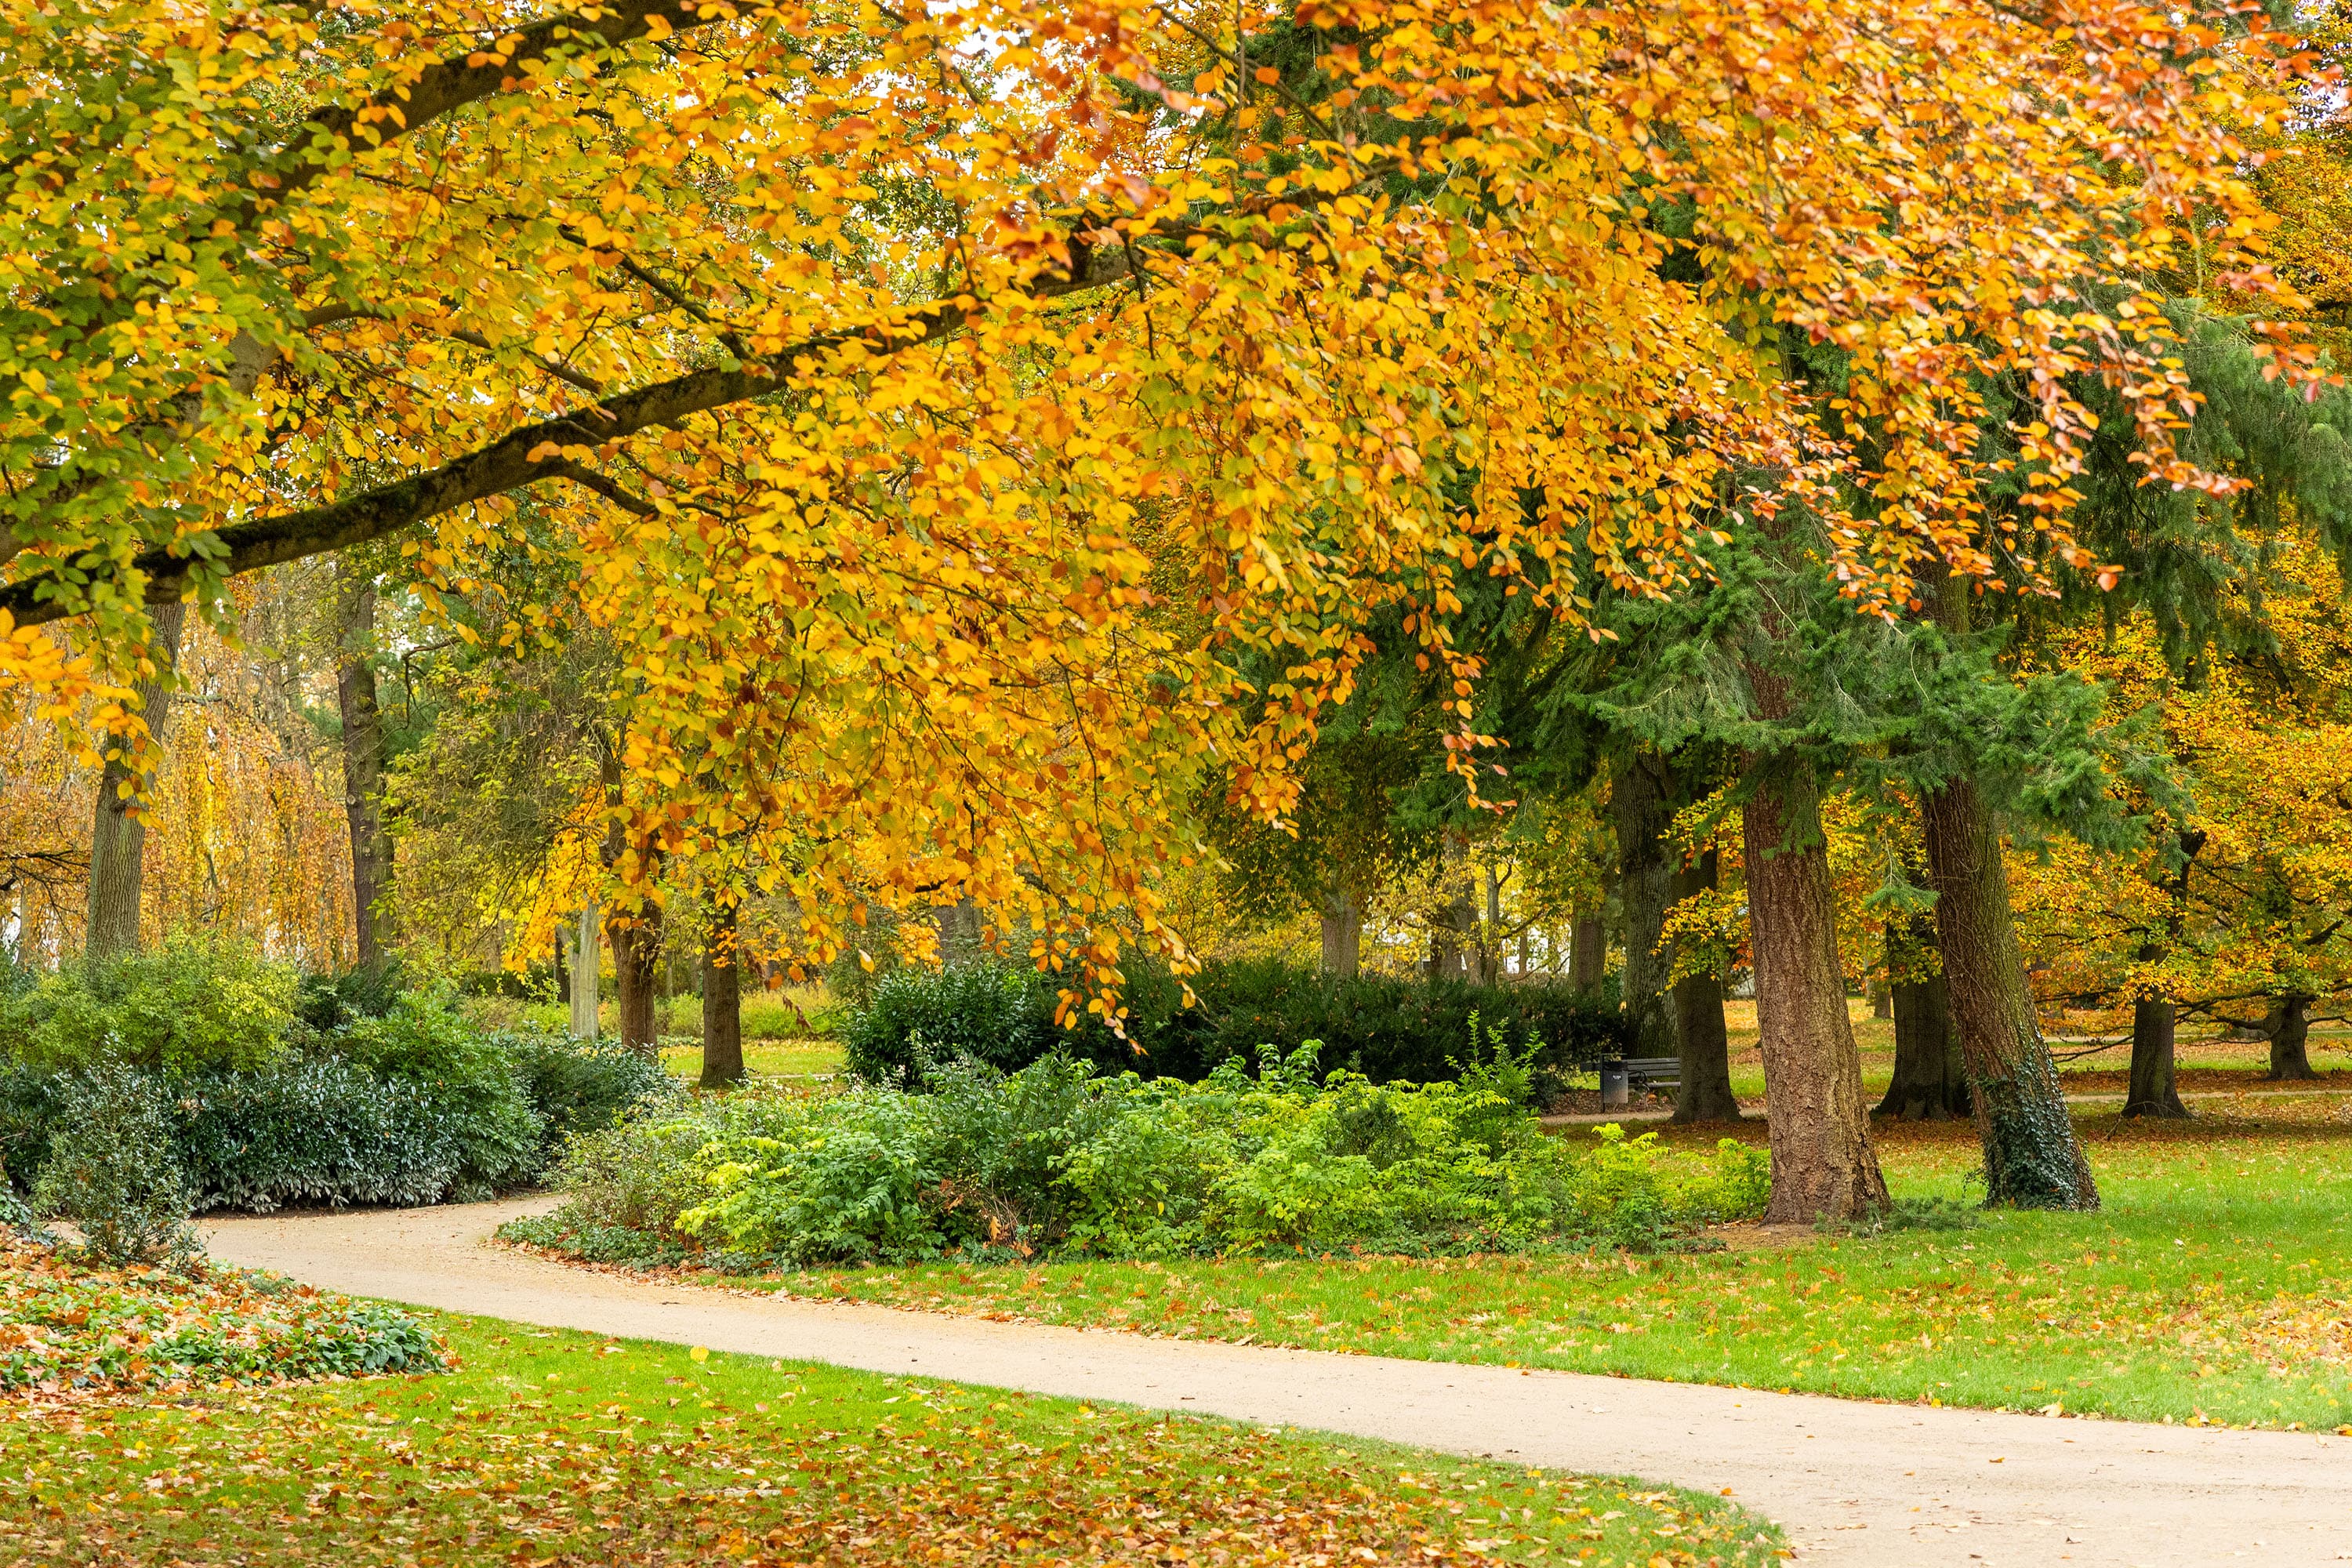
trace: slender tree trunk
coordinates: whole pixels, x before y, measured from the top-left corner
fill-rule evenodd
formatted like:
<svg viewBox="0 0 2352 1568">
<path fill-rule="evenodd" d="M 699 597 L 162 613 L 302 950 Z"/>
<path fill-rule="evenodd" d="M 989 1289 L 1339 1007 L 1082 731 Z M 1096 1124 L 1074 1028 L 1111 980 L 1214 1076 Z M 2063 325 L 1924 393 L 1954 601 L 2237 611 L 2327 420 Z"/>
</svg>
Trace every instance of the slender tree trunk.
<svg viewBox="0 0 2352 1568">
<path fill-rule="evenodd" d="M 1680 1063 L 1680 1081 L 1673 1120 L 1678 1122 L 1738 1121 L 1742 1114 L 1730 1083 L 1727 1040 L 1720 976 L 1708 973 L 1689 975 L 1675 983 L 1671 997 Z M 1669 894 L 1675 903 L 1717 887 L 1719 871 L 1719 855 L 1712 847 L 1674 873 Z"/>
<path fill-rule="evenodd" d="M 349 834 L 359 965 L 372 968 L 383 963 L 388 943 L 394 853 L 383 817 L 383 793 L 387 757 L 373 654 L 375 633 L 376 592 L 372 582 L 362 578 L 346 594 L 337 665 L 337 694 L 341 721 L 345 810 Z"/>
<path fill-rule="evenodd" d="M 1599 912 L 1580 914 L 1574 919 L 1570 931 L 1569 975 L 1572 986 L 1580 990 L 1595 990 L 1601 986 L 1605 979 L 1607 957 L 1606 928 Z"/>
<path fill-rule="evenodd" d="M 1320 916 L 1321 965 L 1325 973 L 1351 978 L 1360 973 L 1363 901 L 1359 890 L 1343 882 L 1334 882 L 1328 891 Z"/>
<path fill-rule="evenodd" d="M 703 1050 L 700 1086 L 708 1090 L 740 1083 L 745 1075 L 741 1039 L 740 1000 L 741 961 L 735 944 L 736 911 L 732 905 L 714 911 L 714 924 L 706 944 L 702 972 Z"/>
<path fill-rule="evenodd" d="M 2318 1078 L 2307 1057 L 2308 1009 L 2312 997 L 2303 994 L 2290 994 L 2275 998 L 2264 1026 L 2270 1043 L 2270 1064 L 2266 1079 L 2273 1080 L 2302 1080 Z"/>
<path fill-rule="evenodd" d="M 145 822 L 143 816 L 133 814 L 134 800 L 123 792 L 136 778 L 122 758 L 109 759 L 102 771 L 95 807 L 88 889 L 85 955 L 97 960 L 136 952 L 140 949 Z M 170 673 L 176 662 L 186 608 L 184 603 L 174 601 L 152 607 L 157 678 L 137 684 L 136 692 L 153 743 L 159 747 L 166 732 L 171 705 Z"/>
<path fill-rule="evenodd" d="M 581 910 L 576 921 L 571 993 L 571 1030 L 575 1038 L 594 1039 L 600 1032 L 600 1003 L 599 991 L 601 952 L 597 907 L 592 903 Z"/>
<path fill-rule="evenodd" d="M 1679 1048 L 1668 994 L 1669 962 L 1657 952 L 1674 876 L 1664 837 L 1672 822 L 1671 783 L 1664 763 L 1654 755 L 1636 752 L 1618 770 L 1612 784 L 1612 811 L 1619 854 L 1619 890 L 1625 921 L 1625 960 L 1621 986 L 1621 1003 L 1633 1040 L 1632 1055 L 1652 1058 L 1676 1056 Z"/>
<path fill-rule="evenodd" d="M 2122 1116 L 2168 1119 L 2185 1119 L 2190 1114 L 2178 1094 L 2176 1078 L 2177 1007 L 2170 998 L 2144 996 L 2135 1000 L 2129 1089 Z"/>
<path fill-rule="evenodd" d="M 571 937 L 559 929 L 553 946 L 553 972 L 557 1001 L 568 1005 L 571 1000 L 571 986 L 566 955 Z"/>
<path fill-rule="evenodd" d="M 607 915 L 604 930 L 614 957 L 620 1037 L 625 1045 L 649 1050 L 659 1047 L 656 1007 L 662 944 L 662 924 L 660 908 L 648 900 L 638 915 L 630 918 L 616 910 Z"/>
<path fill-rule="evenodd" d="M 1753 792 L 1744 810 L 1743 832 L 1760 1037 L 1766 1076 L 1772 1185 L 1768 1223 L 1866 1217 L 1885 1208 L 1887 1193 L 1871 1141 L 1836 937 L 1833 896 L 1815 790 L 1809 780 L 1776 770 Z M 1751 757 L 1750 769 L 1771 765 Z"/>
<path fill-rule="evenodd" d="M 2095 1210 L 2100 1199 L 2087 1159 L 2071 1123 L 2053 1059 L 2038 1027 L 2014 926 L 1999 832 L 1990 813 L 1969 780 L 1957 777 L 1922 800 L 1922 817 L 1931 883 L 1937 893 L 1935 924 L 1984 1152 L 1989 1205 L 2079 1210 Z M 1963 637 L 1969 629 L 1971 582 L 1948 574 L 1938 593 L 1937 617 L 1949 634 Z"/>
</svg>

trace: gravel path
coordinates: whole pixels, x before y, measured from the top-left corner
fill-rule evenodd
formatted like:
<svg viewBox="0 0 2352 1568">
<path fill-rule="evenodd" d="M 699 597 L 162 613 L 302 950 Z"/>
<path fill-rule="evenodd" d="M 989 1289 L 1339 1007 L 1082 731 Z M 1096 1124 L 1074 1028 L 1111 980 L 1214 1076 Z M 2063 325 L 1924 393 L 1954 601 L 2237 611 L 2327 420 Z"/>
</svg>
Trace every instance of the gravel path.
<svg viewBox="0 0 2352 1568">
<path fill-rule="evenodd" d="M 1782 1523 L 1806 1562 L 1843 1568 L 2024 1568 L 2060 1563 L 2180 1568 L 2239 1560 L 2279 1566 L 2352 1562 L 2352 1438 L 1996 1415 L 1722 1388 L 1143 1337 L 839 1304 L 770 1300 L 577 1269 L 486 1245 L 497 1224 L 550 1203 L 541 1199 L 437 1208 L 215 1219 L 204 1227 L 215 1257 L 357 1294 L 547 1326 L 1307 1427 L 1584 1472 L 1627 1474 L 1727 1494 Z"/>
</svg>

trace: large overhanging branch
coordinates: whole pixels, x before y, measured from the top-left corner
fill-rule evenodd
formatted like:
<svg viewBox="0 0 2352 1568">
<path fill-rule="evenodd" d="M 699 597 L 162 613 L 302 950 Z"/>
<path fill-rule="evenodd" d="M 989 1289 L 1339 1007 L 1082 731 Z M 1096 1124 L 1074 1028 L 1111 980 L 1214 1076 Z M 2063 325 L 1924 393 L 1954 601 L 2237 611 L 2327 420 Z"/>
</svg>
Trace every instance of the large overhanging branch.
<svg viewBox="0 0 2352 1568">
<path fill-rule="evenodd" d="M 184 598 L 197 575 L 231 576 L 368 542 L 480 500 L 548 479 L 580 480 L 583 471 L 560 449 L 606 443 L 777 391 L 786 384 L 769 367 L 707 368 L 606 398 L 595 406 L 531 423 L 466 455 L 404 480 L 327 505 L 236 523 L 219 531 L 200 561 L 183 544 L 148 549 L 132 559 L 131 570 L 143 575 L 146 603 L 167 603 Z M 856 342 L 870 357 L 896 353 L 958 333 L 979 311 L 943 302 L 919 308 L 900 321 L 819 335 L 772 355 L 774 365 L 822 360 Z M 55 569 L 0 589 L 0 607 L 20 626 L 38 626 L 93 609 L 87 590 L 59 579 Z M 1130 249 L 1123 245 L 1092 247 L 1072 239 L 1069 269 L 1034 279 L 1024 291 L 1034 298 L 1051 298 L 1121 281 L 1130 274 Z"/>
</svg>

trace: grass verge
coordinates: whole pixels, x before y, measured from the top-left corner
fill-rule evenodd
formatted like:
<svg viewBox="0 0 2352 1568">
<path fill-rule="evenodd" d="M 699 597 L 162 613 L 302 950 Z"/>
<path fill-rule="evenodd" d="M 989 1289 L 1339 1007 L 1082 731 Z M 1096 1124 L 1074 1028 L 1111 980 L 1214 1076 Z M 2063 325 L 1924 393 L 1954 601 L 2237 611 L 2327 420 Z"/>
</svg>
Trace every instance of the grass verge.
<svg viewBox="0 0 2352 1568">
<path fill-rule="evenodd" d="M 0 1405 L 0 1561 L 47 1564 L 457 1564 L 919 1563 L 1372 1563 L 1763 1565 L 1782 1552 L 1778 1531 L 1719 1499 L 1349 1442 L 942 1384 L 425 1314 L 461 1361 L 454 1373 L 189 1397 L 166 1405 L 92 1406 L 46 1415 Z"/>
<path fill-rule="evenodd" d="M 2168 1125 L 2123 1121 L 2111 1113 L 2080 1118 L 2106 1204 L 2095 1215 L 1988 1214 L 1975 1228 L 1794 1237 L 1796 1244 L 1690 1255 L 1558 1254 L 1427 1260 L 1377 1258 L 1280 1261 L 1218 1258 L 990 1267 L 955 1264 L 797 1273 L 761 1283 L 803 1296 L 1194 1337 L 1932 1403 L 2199 1424 L 2339 1428 L 2352 1423 L 2352 1131 L 2319 1100 L 2306 1123 L 2281 1121 L 2273 1105 Z M 1966 1124 L 1881 1128 L 1881 1153 L 1897 1197 L 1968 1199 L 1978 1151 Z"/>
</svg>

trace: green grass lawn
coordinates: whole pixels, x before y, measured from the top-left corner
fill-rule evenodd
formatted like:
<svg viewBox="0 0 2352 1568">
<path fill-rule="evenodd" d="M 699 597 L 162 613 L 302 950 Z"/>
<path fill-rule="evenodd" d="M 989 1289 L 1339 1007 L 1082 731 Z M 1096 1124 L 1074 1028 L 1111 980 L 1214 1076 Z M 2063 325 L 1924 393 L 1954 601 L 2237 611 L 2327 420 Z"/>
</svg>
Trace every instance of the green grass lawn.
<svg viewBox="0 0 2352 1568">
<path fill-rule="evenodd" d="M 824 1038 L 749 1039 L 742 1041 L 746 1072 L 754 1077 L 832 1075 L 841 1070 L 843 1053 L 838 1042 Z M 665 1037 L 661 1054 L 663 1064 L 674 1074 L 691 1081 L 698 1079 L 701 1069 L 701 1047 L 698 1041 Z"/>
<path fill-rule="evenodd" d="M 41 1415 L 0 1404 L 0 1561 L 85 1564 L 515 1564 L 1202 1563 L 1767 1564 L 1782 1547 L 1777 1531 L 1718 1499 L 1289 1433 L 721 1354 L 465 1319 L 426 1317 L 463 1359 L 455 1373 L 185 1396 L 173 1403 L 86 1405 Z"/>
<path fill-rule="evenodd" d="M 2249 1097 L 2192 1123 L 2156 1126 L 2094 1113 L 2080 1119 L 2106 1202 L 2097 1215 L 1990 1214 L 1978 1228 L 1771 1237 L 1770 1247 L 1655 1257 L 1570 1254 L 1467 1258 L 1202 1259 L 996 1267 L 955 1264 L 797 1273 L 771 1283 L 798 1294 L 1198 1337 L 1987 1407 L 2044 1409 L 2151 1420 L 2334 1428 L 2352 1423 L 2352 1122 L 2330 1120 L 2330 1101 L 2299 1101 L 2309 1120 L 2293 1123 Z M 1972 1128 L 1945 1124 L 1880 1129 L 1882 1157 L 1896 1196 L 1969 1198 L 1978 1155 Z"/>
</svg>

